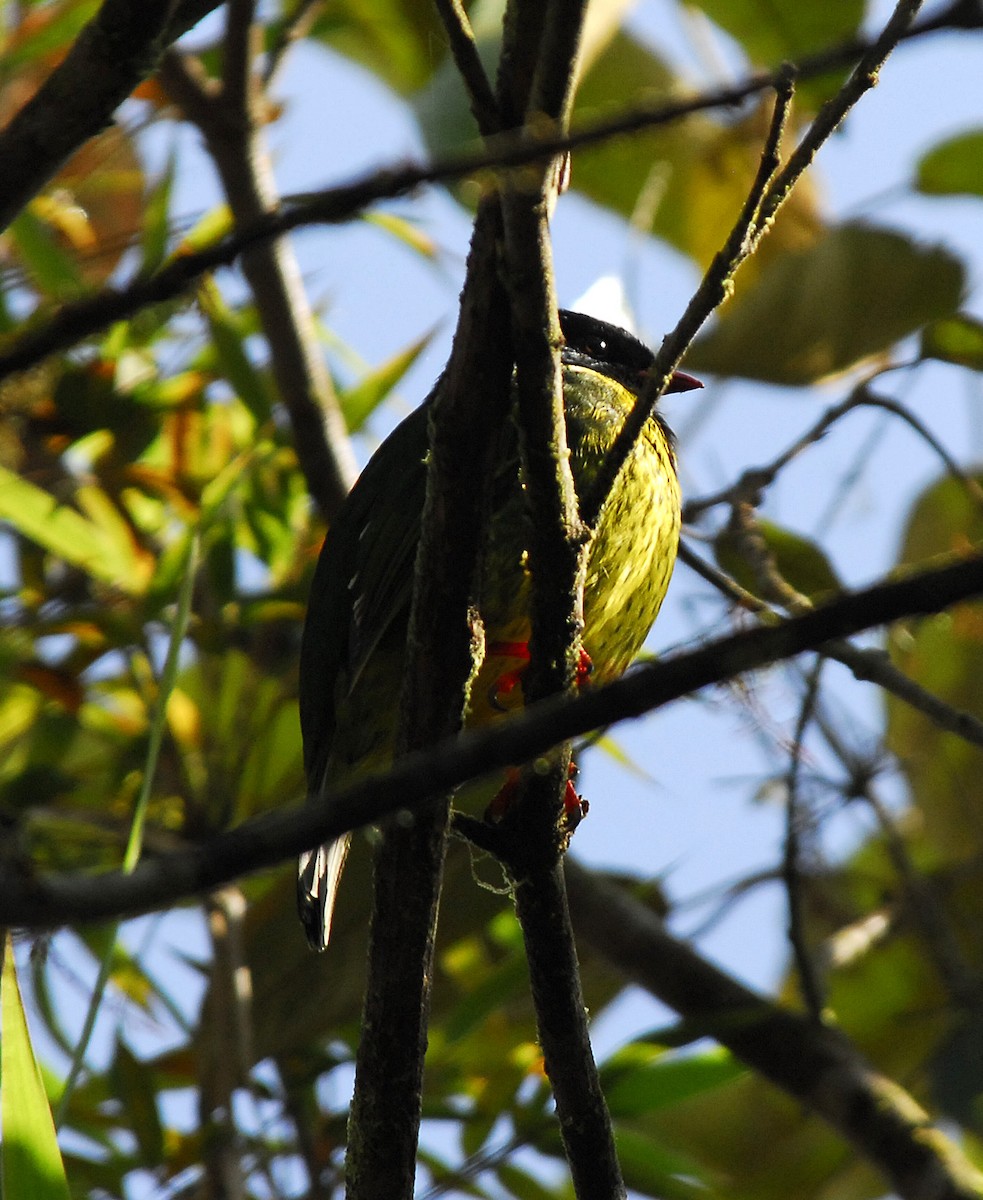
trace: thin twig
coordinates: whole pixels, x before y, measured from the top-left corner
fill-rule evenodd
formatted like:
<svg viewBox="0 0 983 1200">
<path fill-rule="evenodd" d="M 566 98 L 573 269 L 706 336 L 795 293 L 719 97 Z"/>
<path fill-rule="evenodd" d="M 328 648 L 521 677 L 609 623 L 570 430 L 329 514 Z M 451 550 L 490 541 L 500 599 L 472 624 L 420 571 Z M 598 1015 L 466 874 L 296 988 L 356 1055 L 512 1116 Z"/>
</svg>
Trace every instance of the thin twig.
<svg viewBox="0 0 983 1200">
<path fill-rule="evenodd" d="M 912 23 L 924 0 L 899 0 L 882 32 L 862 55 L 859 62 L 841 88 L 824 104 L 784 166 L 771 183 L 761 206 L 755 230 L 755 243 L 765 234 L 791 193 L 798 180 L 813 161 L 817 153 L 864 94 L 876 85 L 879 71 L 892 51 L 911 28 Z"/>
<path fill-rule="evenodd" d="M 324 7 L 324 0 L 296 0 L 293 9 L 276 25 L 273 41 L 268 52 L 262 75 L 264 90 L 268 90 L 271 85 L 291 46 L 306 35 Z"/>
<path fill-rule="evenodd" d="M 701 326 L 725 298 L 734 273 L 753 248 L 752 238 L 766 192 L 780 165 L 780 146 L 791 105 L 794 83 L 794 70 L 786 64 L 775 83 L 776 95 L 775 104 L 756 175 L 740 213 L 724 245 L 714 257 L 677 325 L 663 341 L 649 374 L 647 386 L 621 431 L 582 507 L 582 517 L 589 526 L 594 525 L 617 477 L 623 467 L 655 405 L 667 386 L 673 372 Z"/>
<path fill-rule="evenodd" d="M 890 812 L 868 784 L 860 797 L 873 811 L 883 834 L 887 851 L 905 891 L 905 909 L 921 937 L 922 942 L 948 992 L 956 1005 L 979 1004 L 982 982 L 980 974 L 969 966 L 930 883 L 915 867 L 910 858 L 902 836 Z"/>
<path fill-rule="evenodd" d="M 966 473 L 941 442 L 923 422 L 898 401 L 887 397 L 877 396 L 870 391 L 867 385 L 860 389 L 859 402 L 862 406 L 881 409 L 897 416 L 911 428 L 937 455 L 950 475 L 961 483 L 969 494 L 978 505 L 983 505 L 983 489 L 977 479 Z"/>
<path fill-rule="evenodd" d="M 786 822 L 782 866 L 782 875 L 788 904 L 788 936 L 806 1009 L 813 1021 L 822 1023 L 824 1005 L 820 981 L 807 940 L 804 905 L 804 874 L 802 868 L 802 833 L 807 820 L 799 794 L 800 770 L 805 734 L 814 715 L 823 663 L 821 654 L 807 675 L 807 683 L 789 752 L 789 765 L 786 777 Z"/>
<path fill-rule="evenodd" d="M 488 137 L 501 131 L 502 123 L 497 100 L 479 54 L 470 22 L 461 0 L 435 0 L 435 5 L 447 35 L 456 67 L 468 94 L 471 111 L 482 136 Z"/>
<path fill-rule="evenodd" d="M 968 711 L 956 708 L 918 684 L 894 665 L 885 651 L 871 648 L 861 648 L 844 639 L 833 639 L 824 646 L 824 654 L 847 667 L 858 681 L 874 683 L 932 720 L 939 728 L 957 735 L 972 744 L 983 748 L 983 721 Z M 766 621 L 776 622 L 781 619 L 776 610 L 695 553 L 686 543 L 681 542 L 678 558 L 740 607 L 756 613 Z M 793 592 L 800 602 L 793 607 L 793 611 L 806 611 L 810 606 L 806 598 Z"/>
</svg>

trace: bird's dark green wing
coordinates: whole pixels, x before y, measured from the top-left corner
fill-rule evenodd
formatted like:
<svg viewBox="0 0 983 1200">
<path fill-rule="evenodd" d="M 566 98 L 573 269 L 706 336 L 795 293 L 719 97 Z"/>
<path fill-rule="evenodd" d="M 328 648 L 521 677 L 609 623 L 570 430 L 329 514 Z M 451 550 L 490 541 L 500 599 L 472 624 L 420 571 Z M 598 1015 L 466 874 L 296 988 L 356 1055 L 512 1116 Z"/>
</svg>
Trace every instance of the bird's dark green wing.
<svg viewBox="0 0 983 1200">
<path fill-rule="evenodd" d="M 310 795 L 320 787 L 335 731 L 338 688 L 350 689 L 381 638 L 395 621 L 407 620 L 426 488 L 427 418 L 429 405 L 425 403 L 397 426 L 368 463 L 329 530 L 314 575 L 301 649 L 299 696 L 305 767 Z"/>
</svg>

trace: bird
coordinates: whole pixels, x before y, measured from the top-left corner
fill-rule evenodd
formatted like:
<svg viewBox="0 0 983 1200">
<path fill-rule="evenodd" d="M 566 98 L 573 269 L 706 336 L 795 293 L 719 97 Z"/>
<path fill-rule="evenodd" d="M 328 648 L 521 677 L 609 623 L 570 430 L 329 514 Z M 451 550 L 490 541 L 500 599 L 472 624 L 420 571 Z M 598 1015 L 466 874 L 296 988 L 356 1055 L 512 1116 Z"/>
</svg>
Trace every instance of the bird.
<svg viewBox="0 0 983 1200">
<path fill-rule="evenodd" d="M 351 781 L 361 772 L 384 769 L 393 757 L 416 554 L 426 490 L 429 409 L 434 393 L 397 426 L 373 454 L 328 530 L 315 570 L 301 643 L 299 707 L 309 802 L 318 803 L 326 790 Z M 680 520 L 680 496 L 673 435 L 657 409 L 650 415 L 600 511 L 589 547 L 584 590 L 582 644 L 591 682 L 604 683 L 622 674 L 640 650 L 666 593 L 677 554 Z M 490 488 L 489 514 L 474 600 L 485 630 L 485 656 L 471 688 L 466 726 L 487 725 L 522 705 L 522 674 L 528 663 L 531 587 L 527 563 L 530 525 L 524 497 L 515 414 L 504 430 Z M 655 360 L 651 349 L 628 331 L 584 313 L 560 309 L 562 386 L 571 471 L 579 499 L 586 495 L 641 393 Z M 348 836 L 300 855 L 297 891 L 300 918 L 310 946 L 319 952 L 328 945 L 336 896 L 349 845 Z M 703 386 L 691 376 L 676 371 L 666 390 L 680 392 Z"/>
</svg>

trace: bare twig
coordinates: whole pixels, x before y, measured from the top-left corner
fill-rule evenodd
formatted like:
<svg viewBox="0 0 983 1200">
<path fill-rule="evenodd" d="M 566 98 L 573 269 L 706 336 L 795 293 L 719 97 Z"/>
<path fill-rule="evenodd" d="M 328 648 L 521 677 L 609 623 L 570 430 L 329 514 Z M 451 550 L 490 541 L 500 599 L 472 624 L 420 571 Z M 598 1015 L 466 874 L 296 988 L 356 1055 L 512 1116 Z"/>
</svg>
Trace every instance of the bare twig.
<svg viewBox="0 0 983 1200">
<path fill-rule="evenodd" d="M 802 868 L 802 834 L 808 817 L 804 811 L 799 792 L 800 770 L 805 734 L 814 714 L 823 663 L 823 657 L 819 655 L 807 677 L 807 684 L 789 753 L 789 765 L 786 777 L 786 823 L 782 867 L 788 907 L 788 934 L 802 995 L 811 1020 L 820 1023 L 823 1019 L 823 999 L 821 985 L 807 940 L 804 903 L 804 874 Z"/>
<path fill-rule="evenodd" d="M 812 162 L 818 151 L 864 94 L 876 85 L 879 71 L 890 54 L 906 34 L 911 32 L 912 23 L 924 0 L 899 0 L 882 32 L 865 51 L 847 81 L 823 106 L 786 163 L 771 183 L 761 206 L 755 231 L 755 241 L 764 235 L 799 179 Z"/>
<path fill-rule="evenodd" d="M 677 325 L 663 341 L 650 372 L 647 386 L 622 430 L 594 484 L 592 492 L 583 505 L 583 518 L 588 525 L 593 525 L 641 431 L 686 350 L 702 325 L 726 296 L 735 271 L 753 250 L 763 204 L 771 182 L 779 168 L 781 140 L 791 106 L 795 72 L 786 65 L 775 82 L 776 98 L 771 123 L 761 154 L 758 171 L 741 211 L 724 245 L 714 257 Z"/>
<path fill-rule="evenodd" d="M 684 505 L 683 520 L 687 523 L 694 522 L 704 513 L 715 506 L 743 501 L 753 505 L 759 504 L 762 493 L 773 484 L 784 468 L 808 448 L 820 441 L 831 428 L 845 416 L 864 408 L 875 408 L 897 415 L 935 452 L 951 476 L 959 480 L 978 503 L 983 503 L 983 491 L 978 482 L 966 473 L 945 447 L 925 425 L 903 405 L 894 399 L 876 395 L 871 390 L 871 380 L 865 379 L 858 383 L 843 400 L 831 406 L 803 433 L 788 447 L 767 464 L 745 470 L 735 483 L 717 492 L 690 500 Z"/>
<path fill-rule="evenodd" d="M 271 369 L 292 426 L 294 446 L 311 495 L 328 520 L 336 513 L 357 475 L 357 466 L 318 337 L 314 317 L 291 245 L 284 239 L 258 241 L 243 256 L 242 264 L 270 349 Z M 200 130 L 221 178 L 226 197 L 239 230 L 263 222 L 277 207 L 277 195 L 263 129 L 259 83 L 253 68 L 260 30 L 254 21 L 254 0 L 238 0 L 229 7 L 225 48 L 225 75 L 220 88 L 206 78 L 199 64 L 172 51 L 165 54 L 161 73 L 163 82 L 188 117 Z"/>
<path fill-rule="evenodd" d="M 461 0 L 435 0 L 435 5 L 448 36 L 451 51 L 455 64 L 469 96 L 471 111 L 481 134 L 486 137 L 501 131 L 502 123 L 497 100 L 479 55 L 470 22 Z"/>
<path fill-rule="evenodd" d="M 274 38 L 267 55 L 267 59 L 263 71 L 262 80 L 265 88 L 269 88 L 292 45 L 306 35 L 324 7 L 324 0 L 295 0 L 293 8 L 276 26 Z"/>
<path fill-rule="evenodd" d="M 930 718 L 939 727 L 983 748 L 983 721 L 967 711 L 954 708 L 916 683 L 892 664 L 886 652 L 876 649 L 860 648 L 843 639 L 834 639 L 824 645 L 824 654 L 846 666 L 857 680 L 876 684 Z M 779 614 L 769 605 L 695 553 L 684 541 L 680 545 L 678 558 L 738 606 L 773 622 L 780 620 Z"/>
</svg>

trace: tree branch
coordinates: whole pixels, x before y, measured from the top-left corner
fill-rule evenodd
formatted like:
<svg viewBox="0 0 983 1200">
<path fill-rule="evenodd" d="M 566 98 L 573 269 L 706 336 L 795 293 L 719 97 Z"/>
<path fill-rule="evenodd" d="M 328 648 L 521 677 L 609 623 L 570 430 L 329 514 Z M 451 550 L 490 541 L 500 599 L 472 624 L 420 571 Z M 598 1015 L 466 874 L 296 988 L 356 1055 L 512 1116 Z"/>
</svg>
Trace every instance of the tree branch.
<svg viewBox="0 0 983 1200">
<path fill-rule="evenodd" d="M 67 54 L 27 104 L 22 107 L 0 133 L 0 160 L 5 165 L 0 180 L 0 229 L 5 228 L 84 142 L 104 129 L 113 112 L 154 69 L 166 45 L 217 5 L 219 0 L 200 0 L 195 5 L 174 0 L 105 0 L 95 17 L 86 25 Z"/>
<path fill-rule="evenodd" d="M 847 1038 L 836 1030 L 771 1003 L 701 958 L 689 945 L 669 935 L 659 917 L 618 888 L 567 859 L 566 872 L 572 912 L 578 929 L 609 962 L 691 1022 L 697 1030 L 716 1039 L 737 1057 L 822 1117 L 885 1175 L 903 1200 L 977 1200 L 983 1188 L 983 1176 L 964 1158 L 956 1146 L 931 1124 L 928 1116 L 907 1092 L 864 1060 Z"/>
<path fill-rule="evenodd" d="M 507 417 L 512 366 L 507 306 L 496 271 L 500 219 L 496 199 L 484 202 L 476 220 L 458 325 L 448 367 L 438 384 L 432 419 L 426 505 L 417 560 L 399 740 L 400 749 L 413 750 L 451 736 L 460 728 L 473 651 L 468 610 L 486 503 L 485 480 L 489 478 L 496 430 Z M 352 1200 L 413 1195 L 438 895 L 442 877 L 450 787 L 438 777 L 425 779 L 415 821 L 388 825 L 375 858 L 375 891 L 370 936 L 368 976 L 346 1164 L 348 1193 Z M 334 812 L 334 797 L 324 796 L 323 812 Z"/>
<path fill-rule="evenodd" d="M 461 0 L 435 0 L 435 5 L 447 34 L 456 67 L 468 94 L 471 111 L 480 132 L 485 138 L 501 131 L 502 121 L 497 100 L 479 55 L 470 22 Z"/>
<path fill-rule="evenodd" d="M 267 868 L 314 845 L 331 840 L 356 827 L 378 821 L 397 808 L 411 810 L 429 796 L 514 763 L 531 761 L 557 744 L 618 721 L 638 717 L 703 688 L 825 645 L 831 639 L 848 636 L 906 617 L 939 613 L 952 605 L 983 594 L 983 553 L 912 572 L 907 577 L 845 594 L 826 605 L 776 625 L 735 633 L 693 651 L 639 667 L 619 680 L 576 695 L 541 702 L 499 726 L 473 731 L 401 759 L 392 769 L 324 795 L 324 804 L 263 815 L 184 851 L 144 860 L 130 876 L 112 872 L 91 876 L 63 875 L 37 876 L 28 862 L 0 864 L 0 924 L 37 929 L 137 914 L 189 899 L 248 873 Z"/>
<path fill-rule="evenodd" d="M 328 521 L 336 514 L 357 476 L 357 466 L 331 379 L 318 339 L 314 317 L 291 244 L 283 238 L 260 240 L 242 255 L 242 266 L 269 346 L 271 370 L 292 427 L 294 448 L 310 494 Z M 254 70 L 255 45 L 259 29 L 254 23 L 252 2 L 230 4 L 226 42 L 226 74 L 219 88 L 206 78 L 199 64 L 170 51 L 165 55 L 161 70 L 162 83 L 201 132 L 218 172 L 238 230 L 246 230 L 266 220 L 277 208 L 278 197 L 260 112 L 263 99 Z"/>
<path fill-rule="evenodd" d="M 249 247 L 306 225 L 344 222 L 377 201 L 405 196 L 424 184 L 454 182 L 496 167 L 520 166 L 637 131 L 669 124 L 698 112 L 736 107 L 752 96 L 776 87 L 783 76 L 783 70 L 758 74 L 732 87 L 714 89 L 684 101 L 639 108 L 616 118 L 590 123 L 565 136 L 501 134 L 480 151 L 447 158 L 432 165 L 411 164 L 369 173 L 351 183 L 286 201 L 275 213 L 197 254 L 183 254 L 148 280 L 140 278 L 124 288 L 108 288 L 78 302 L 62 306 L 50 321 L 6 342 L 7 349 L 0 354 L 0 378 L 32 366 L 50 354 L 69 347 L 119 320 L 128 319 L 145 306 L 179 297 L 201 274 L 231 264 Z M 983 14 L 974 0 L 957 0 L 935 18 L 912 27 L 903 35 L 908 38 L 950 28 L 978 28 L 983 26 Z M 860 40 L 802 61 L 796 68 L 798 78 L 807 78 L 853 62 L 871 43 Z M 210 0 L 184 0 L 168 30 L 174 36 L 216 5 Z M 4 141 L 6 131 L 0 135 L 0 152 L 6 160 L 12 154 L 32 154 L 32 147 Z M 101 114 L 97 128 L 109 118 L 107 113 Z"/>
<path fill-rule="evenodd" d="M 525 704 L 572 690 L 580 655 L 587 545 L 569 460 L 560 357 L 561 341 L 548 220 L 562 175 L 559 159 L 543 163 L 530 185 L 527 175 L 511 180 L 501 196 L 505 237 L 503 271 L 510 300 L 515 353 L 517 409 L 526 499 L 530 520 L 529 569 L 532 580 L 530 662 L 522 678 Z M 538 1031 L 574 1189 L 578 1198 L 625 1196 L 612 1125 L 592 1052 L 574 939 L 566 903 L 560 857 L 568 839 L 563 802 L 569 775 L 570 743 L 551 756 L 549 771 L 528 771 L 500 826 L 499 854 L 515 887 L 516 911 L 523 934 Z M 527 123 L 548 117 L 563 127 L 571 106 L 575 68 L 586 4 L 581 0 L 554 0 L 541 8 L 537 0 L 517 6 L 510 25 L 529 48 L 529 25 L 538 25 L 538 54 L 502 58 L 508 69 L 499 80 L 501 106 L 523 106 Z"/>
<path fill-rule="evenodd" d="M 683 355 L 708 317 L 725 299 L 735 272 L 753 251 L 760 212 L 771 182 L 779 169 L 782 138 L 792 102 L 794 75 L 792 68 L 786 67 L 775 84 L 776 100 L 768 133 L 761 153 L 758 171 L 739 215 L 724 245 L 715 255 L 677 325 L 664 339 L 649 373 L 647 385 L 632 413 L 625 423 L 584 505 L 584 518 L 588 525 L 594 525 L 617 477 L 628 458 L 645 424 L 666 388 Z"/>
</svg>

